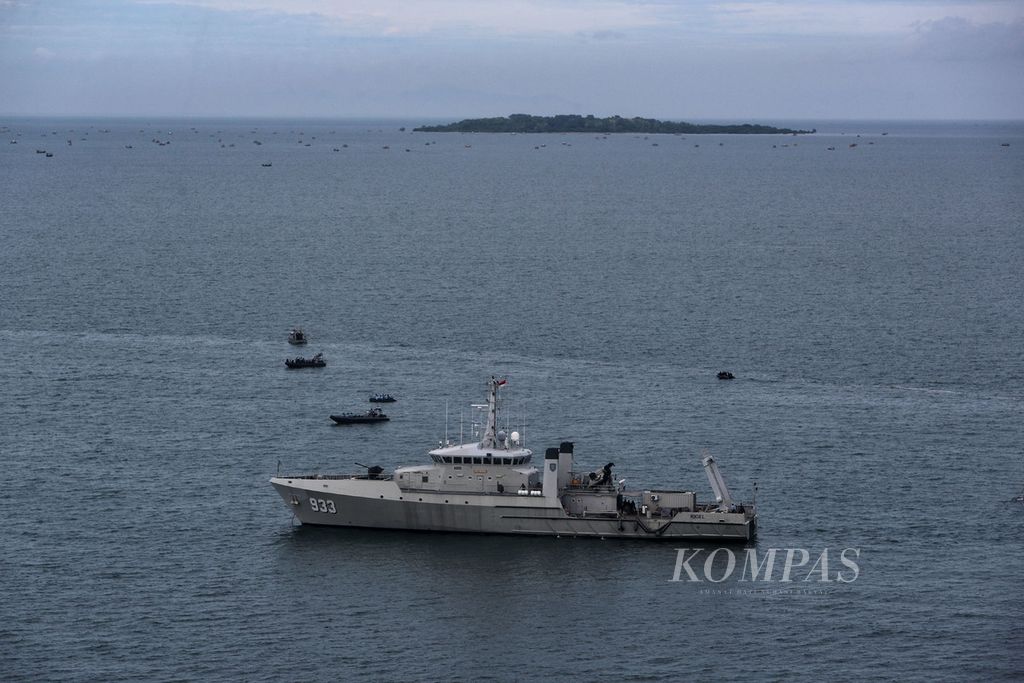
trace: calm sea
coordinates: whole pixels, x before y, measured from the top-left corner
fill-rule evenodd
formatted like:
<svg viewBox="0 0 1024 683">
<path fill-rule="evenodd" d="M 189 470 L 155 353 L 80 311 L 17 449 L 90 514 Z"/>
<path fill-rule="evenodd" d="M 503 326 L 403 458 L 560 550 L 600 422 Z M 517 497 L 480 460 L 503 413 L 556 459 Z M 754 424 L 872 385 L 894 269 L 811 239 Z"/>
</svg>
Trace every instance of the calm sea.
<svg viewBox="0 0 1024 683">
<path fill-rule="evenodd" d="M 1024 124 L 816 122 L 814 137 L 413 134 L 410 122 L 75 120 L 0 120 L 0 520 L 0 678 L 5 681 L 372 680 L 1019 680 L 1024 674 L 1024 504 L 1013 501 L 1024 485 Z M 686 487 L 709 496 L 700 454 L 714 454 L 734 492 L 749 500 L 756 482 L 761 525 L 757 545 L 733 553 L 779 551 L 772 581 L 747 582 L 713 546 L 300 528 L 267 482 L 275 472 L 355 472 L 354 461 L 391 467 L 419 463 L 445 432 L 457 436 L 460 408 L 480 400 L 489 375 L 508 375 L 508 396 L 525 416 L 526 444 L 537 451 L 570 439 L 584 467 L 612 462 L 631 487 Z M 363 409 L 376 390 L 397 394 L 390 424 L 333 428 L 329 413 Z M 329 362 L 323 371 L 286 372 L 286 334 L 300 324 Z M 680 547 L 703 552 L 691 565 L 699 581 L 677 565 Z M 839 561 L 842 550 L 857 561 L 856 576 Z M 787 553 L 798 567 L 780 580 Z"/>
</svg>

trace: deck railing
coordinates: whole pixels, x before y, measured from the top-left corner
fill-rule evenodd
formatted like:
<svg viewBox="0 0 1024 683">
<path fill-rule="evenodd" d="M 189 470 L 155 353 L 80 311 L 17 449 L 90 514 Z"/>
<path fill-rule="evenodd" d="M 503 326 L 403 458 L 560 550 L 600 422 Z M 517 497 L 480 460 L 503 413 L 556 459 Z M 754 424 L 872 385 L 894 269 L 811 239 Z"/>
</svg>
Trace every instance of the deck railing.
<svg viewBox="0 0 1024 683">
<path fill-rule="evenodd" d="M 277 478 L 290 479 L 332 480 L 347 480 L 351 479 L 366 480 L 388 481 L 393 479 L 393 475 L 389 474 L 369 475 L 365 474 L 312 474 L 290 475 L 277 475 Z"/>
</svg>

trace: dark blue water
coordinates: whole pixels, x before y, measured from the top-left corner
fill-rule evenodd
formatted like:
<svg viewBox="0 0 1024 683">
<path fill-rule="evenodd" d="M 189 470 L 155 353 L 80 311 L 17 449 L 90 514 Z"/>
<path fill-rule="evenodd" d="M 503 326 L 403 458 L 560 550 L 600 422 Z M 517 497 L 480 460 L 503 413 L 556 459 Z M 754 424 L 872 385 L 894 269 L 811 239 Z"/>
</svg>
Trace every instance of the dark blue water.
<svg viewBox="0 0 1024 683">
<path fill-rule="evenodd" d="M 1010 680 L 1024 676 L 1022 562 L 1024 443 L 1024 125 L 833 122 L 811 137 L 415 135 L 394 122 L 0 120 L 0 456 L 6 483 L 0 502 L 0 677 L 4 680 L 516 680 L 847 679 Z M 486 376 L 508 374 L 508 396 L 526 409 L 526 441 L 535 451 L 573 439 L 579 462 L 597 467 L 612 459 L 631 485 L 709 489 L 699 463 L 703 450 L 716 455 L 733 490 L 748 498 L 757 481 L 761 532 L 755 549 L 830 550 L 833 580 L 779 582 L 673 582 L 678 545 L 301 529 L 267 482 L 276 471 L 352 471 L 352 461 L 415 465 L 443 434 L 446 399 L 454 434 L 460 406 L 481 399 Z M 332 428 L 328 413 L 361 408 L 374 390 L 396 393 L 391 423 L 365 428 Z M 286 372 L 287 330 L 301 324 L 330 364 L 322 371 Z M 851 584 L 834 581 L 841 549 L 859 549 L 859 575 Z M 738 375 L 731 383 L 714 379 L 723 368 Z"/>
</svg>

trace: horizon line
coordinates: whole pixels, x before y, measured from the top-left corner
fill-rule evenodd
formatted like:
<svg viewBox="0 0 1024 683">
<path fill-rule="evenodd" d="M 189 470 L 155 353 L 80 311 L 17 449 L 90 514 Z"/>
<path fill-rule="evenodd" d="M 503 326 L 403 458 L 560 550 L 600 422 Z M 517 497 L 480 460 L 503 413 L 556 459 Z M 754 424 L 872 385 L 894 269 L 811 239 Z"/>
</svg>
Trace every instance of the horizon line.
<svg viewBox="0 0 1024 683">
<path fill-rule="evenodd" d="M 80 118 L 113 119 L 211 120 L 237 120 L 290 121 L 299 120 L 322 121 L 383 121 L 408 122 L 413 119 L 462 121 L 467 119 L 506 118 L 514 114 L 526 114 L 524 111 L 501 115 L 398 115 L 394 114 L 378 115 L 276 114 L 184 114 L 162 113 L 22 113 L 0 112 L 0 119 L 71 119 Z M 965 123 L 980 122 L 993 123 L 1024 123 L 1024 118 L 984 117 L 957 118 L 933 117 L 795 117 L 778 116 L 774 117 L 741 118 L 728 116 L 705 117 L 649 116 L 632 116 L 613 114 L 603 116 L 587 113 L 561 113 L 557 114 L 527 114 L 531 116 L 550 117 L 564 115 L 604 118 L 619 116 L 625 119 L 640 118 L 676 122 L 726 122 L 730 123 L 743 122 L 795 121 L 848 122 L 900 122 Z"/>
</svg>

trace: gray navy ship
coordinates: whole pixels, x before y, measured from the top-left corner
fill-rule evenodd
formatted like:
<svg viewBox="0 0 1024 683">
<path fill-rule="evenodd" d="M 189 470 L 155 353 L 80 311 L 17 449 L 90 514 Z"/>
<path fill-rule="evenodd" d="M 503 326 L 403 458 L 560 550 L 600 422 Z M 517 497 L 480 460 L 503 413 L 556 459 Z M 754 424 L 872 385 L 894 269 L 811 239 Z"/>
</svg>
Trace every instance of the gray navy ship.
<svg viewBox="0 0 1024 683">
<path fill-rule="evenodd" d="M 574 444 L 568 441 L 546 451 L 540 468 L 533 463 L 533 452 L 525 447 L 518 432 L 498 429 L 499 390 L 507 381 L 492 377 L 487 383 L 487 401 L 481 441 L 454 445 L 446 440 L 428 453 L 432 463 L 398 468 L 388 475 L 376 465 L 359 474 L 277 476 L 269 480 L 297 519 L 303 524 L 405 530 L 555 536 L 748 542 L 756 536 L 756 505 L 733 500 L 714 458 L 707 456 L 702 459 L 715 499 L 702 502 L 692 490 L 626 490 L 624 480 L 614 481 L 611 462 L 596 471 L 578 471 L 574 464 Z"/>
</svg>

